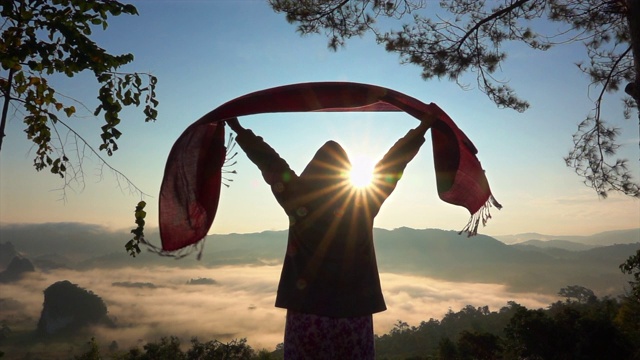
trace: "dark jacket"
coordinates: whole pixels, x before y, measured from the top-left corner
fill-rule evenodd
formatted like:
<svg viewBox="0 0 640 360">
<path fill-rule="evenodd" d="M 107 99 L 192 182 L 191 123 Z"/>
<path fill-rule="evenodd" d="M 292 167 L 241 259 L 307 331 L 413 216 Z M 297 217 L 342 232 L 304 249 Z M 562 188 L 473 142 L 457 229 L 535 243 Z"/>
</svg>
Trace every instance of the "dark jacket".
<svg viewBox="0 0 640 360">
<path fill-rule="evenodd" d="M 236 140 L 252 162 L 257 165 L 276 198 L 290 219 L 288 243 L 276 299 L 276 306 L 300 312 L 332 317 L 351 317 L 367 315 L 386 310 L 379 279 L 372 234 L 374 219 L 385 199 L 390 195 L 408 162 L 413 158 L 424 141 L 424 133 L 414 129 L 398 141 L 376 165 L 373 184 L 365 189 L 357 189 L 350 185 L 348 178 L 350 164 L 347 155 L 338 143 L 330 141 L 321 147 L 299 177 L 272 148 L 250 130 L 238 132 Z"/>
</svg>

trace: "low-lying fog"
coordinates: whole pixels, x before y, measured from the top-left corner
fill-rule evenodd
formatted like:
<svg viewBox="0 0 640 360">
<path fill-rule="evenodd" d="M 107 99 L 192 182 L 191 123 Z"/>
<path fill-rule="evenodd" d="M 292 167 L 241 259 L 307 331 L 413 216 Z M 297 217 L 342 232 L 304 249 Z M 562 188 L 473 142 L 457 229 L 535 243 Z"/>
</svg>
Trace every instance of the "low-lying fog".
<svg viewBox="0 0 640 360">
<path fill-rule="evenodd" d="M 3 319 L 29 317 L 35 329 L 43 305 L 43 290 L 56 281 L 67 280 L 100 296 L 107 304 L 110 316 L 115 319 L 118 328 L 95 328 L 95 336 L 101 343 L 117 341 L 121 350 L 148 341 L 156 341 L 162 336 L 177 335 L 186 343 L 195 335 L 202 341 L 217 339 L 223 341 L 246 337 L 253 348 L 273 350 L 283 337 L 285 310 L 274 307 L 275 294 L 281 266 L 259 266 L 182 269 L 159 267 L 141 269 L 125 268 L 114 270 L 57 270 L 46 273 L 31 274 L 17 283 L 0 285 L 0 297 L 13 300 L 3 311 Z M 374 315 L 375 332 L 380 335 L 387 333 L 399 319 L 416 327 L 422 320 L 441 319 L 449 309 L 457 312 L 467 304 L 476 307 L 488 305 L 491 311 L 497 311 L 511 300 L 530 308 L 546 307 L 558 297 L 529 293 L 510 293 L 502 285 L 447 282 L 421 277 L 382 272 L 381 279 L 388 310 Z M 132 287 L 112 286 L 113 282 L 152 283 L 157 287 Z M 200 278 L 211 278 L 217 283 L 206 285 L 189 285 L 188 280 Z"/>
</svg>

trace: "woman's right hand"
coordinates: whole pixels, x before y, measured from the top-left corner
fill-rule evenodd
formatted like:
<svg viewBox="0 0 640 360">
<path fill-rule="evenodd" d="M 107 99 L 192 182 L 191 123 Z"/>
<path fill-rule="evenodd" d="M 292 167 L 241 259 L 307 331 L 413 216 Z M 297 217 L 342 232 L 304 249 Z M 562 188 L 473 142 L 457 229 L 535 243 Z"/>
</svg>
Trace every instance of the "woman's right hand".
<svg viewBox="0 0 640 360">
<path fill-rule="evenodd" d="M 229 125 L 230 128 L 237 133 L 244 130 L 244 129 L 240 124 L 237 118 L 230 118 L 232 119 L 228 119 L 225 121 L 227 125 Z"/>
</svg>

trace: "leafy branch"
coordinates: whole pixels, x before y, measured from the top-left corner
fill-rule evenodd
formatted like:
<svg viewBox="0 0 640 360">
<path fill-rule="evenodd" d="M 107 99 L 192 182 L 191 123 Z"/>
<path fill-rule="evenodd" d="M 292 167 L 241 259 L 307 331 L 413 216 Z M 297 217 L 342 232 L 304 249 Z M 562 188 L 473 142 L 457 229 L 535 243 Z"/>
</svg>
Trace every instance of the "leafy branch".
<svg viewBox="0 0 640 360">
<path fill-rule="evenodd" d="M 61 121 L 61 116 L 72 117 L 76 112 L 76 108 L 62 100 L 47 78 L 53 74 L 62 74 L 72 77 L 81 72 L 90 71 L 101 85 L 98 95 L 99 104 L 93 112 L 94 116 L 102 115 L 104 123 L 100 135 L 102 143 L 98 149 L 110 156 L 118 149 L 117 141 L 123 133 L 116 127 L 121 123 L 120 110 L 129 105 L 144 106 L 145 122 L 157 119 L 156 77 L 148 73 L 125 73 L 116 71 L 120 67 L 133 61 L 133 54 L 111 55 L 90 39 L 93 29 L 98 26 L 104 31 L 108 26 L 107 17 L 123 14 L 138 15 L 134 6 L 114 1 L 81 1 L 65 0 L 43 1 L 14 0 L 2 2 L 0 12 L 5 21 L 1 28 L 0 63 L 2 69 L 8 71 L 8 77 L 0 77 L 0 87 L 4 100 L 2 118 L 0 126 L 0 150 L 5 134 L 5 127 L 10 102 L 17 102 L 25 111 L 23 119 L 27 139 L 35 144 L 34 168 L 38 171 L 48 167 L 52 173 L 64 178 L 70 168 L 69 159 L 62 143 L 55 144 L 56 125 L 61 124 L 97 155 L 88 142 L 67 123 Z M 116 170 L 99 157 L 112 170 Z"/>
<path fill-rule="evenodd" d="M 146 202 L 140 201 L 135 208 L 135 213 L 134 211 L 135 218 L 136 228 L 131 230 L 131 233 L 134 235 L 133 238 L 126 243 L 125 248 L 131 257 L 135 257 L 142 252 L 139 246 L 140 242 L 145 243 L 144 236 L 144 230 L 146 213 L 144 209 L 146 205 Z"/>
<path fill-rule="evenodd" d="M 122 72 L 118 69 L 134 60 L 133 54 L 112 55 L 96 44 L 90 37 L 95 29 L 107 30 L 107 18 L 123 14 L 138 15 L 137 9 L 132 5 L 113 0 L 9 0 L 0 2 L 0 14 L 3 20 L 0 26 L 0 68 L 8 73 L 6 77 L 0 76 L 0 94 L 4 99 L 0 124 L 0 150 L 3 142 L 10 105 L 14 106 L 22 118 L 27 139 L 34 144 L 35 154 L 33 165 L 38 172 L 46 168 L 63 180 L 62 193 L 65 200 L 67 191 L 73 181 L 84 185 L 84 159 L 87 151 L 97 157 L 102 164 L 101 173 L 105 166 L 115 175 L 118 186 L 122 189 L 121 181 L 125 182 L 130 191 L 146 196 L 129 178 L 109 164 L 101 154 L 102 150 L 110 157 L 118 148 L 118 141 L 123 134 L 118 128 L 121 122 L 120 112 L 127 106 L 144 106 L 145 122 L 155 121 L 157 117 L 156 77 L 150 73 Z M 99 104 L 92 112 L 94 117 L 102 116 L 103 124 L 99 135 L 102 142 L 97 149 L 65 119 L 77 118 L 75 106 L 69 100 L 79 104 L 87 110 L 85 105 L 67 96 L 59 94 L 49 81 L 52 76 L 62 74 L 71 77 L 83 72 L 91 72 L 100 86 L 97 97 Z M 134 237 L 125 247 L 134 256 L 141 251 L 137 244 L 144 239 L 145 202 L 141 201 L 136 208 L 136 221 L 138 228 L 133 231 Z M 70 136 L 72 140 L 72 149 L 67 147 Z M 69 160 L 75 154 L 75 161 Z M 64 136 L 61 129 L 67 130 Z"/>
</svg>

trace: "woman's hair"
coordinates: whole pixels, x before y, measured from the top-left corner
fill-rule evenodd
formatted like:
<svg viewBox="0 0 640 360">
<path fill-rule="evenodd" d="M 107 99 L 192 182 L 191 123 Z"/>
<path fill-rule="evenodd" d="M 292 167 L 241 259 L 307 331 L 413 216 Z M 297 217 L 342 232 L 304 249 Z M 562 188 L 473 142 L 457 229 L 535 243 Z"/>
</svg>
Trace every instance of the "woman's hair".
<svg viewBox="0 0 640 360">
<path fill-rule="evenodd" d="M 351 169 L 351 164 L 345 151 L 336 141 L 329 141 L 319 148 L 312 159 L 307 165 L 300 175 L 300 180 L 306 183 L 313 184 L 315 188 L 326 186 L 332 186 L 338 183 L 346 180 Z"/>
</svg>

